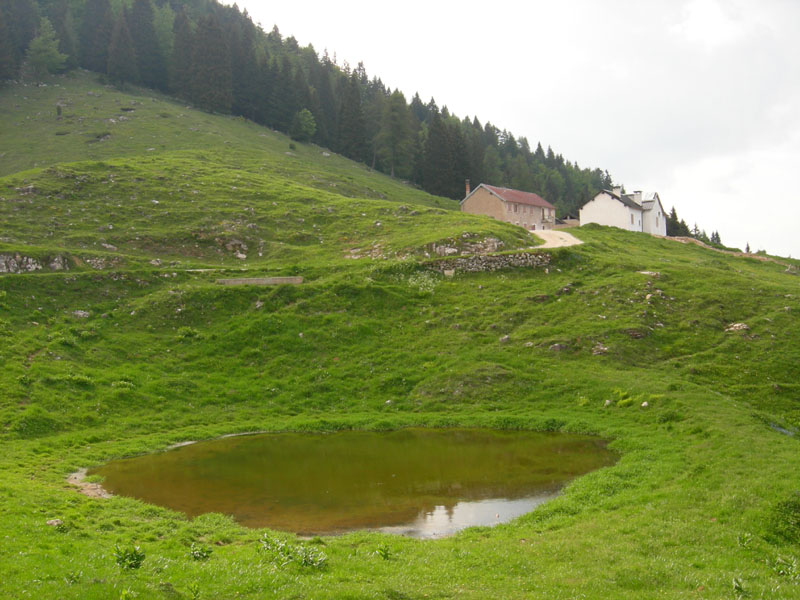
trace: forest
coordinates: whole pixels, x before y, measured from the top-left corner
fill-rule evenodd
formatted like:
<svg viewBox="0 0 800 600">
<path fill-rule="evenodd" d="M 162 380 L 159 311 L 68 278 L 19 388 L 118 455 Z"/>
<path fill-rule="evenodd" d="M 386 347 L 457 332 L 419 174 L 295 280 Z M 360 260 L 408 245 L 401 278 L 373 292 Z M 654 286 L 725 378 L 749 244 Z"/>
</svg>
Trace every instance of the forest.
<svg viewBox="0 0 800 600">
<path fill-rule="evenodd" d="M 527 139 L 476 118 L 458 117 L 432 99 L 424 102 L 417 93 L 409 101 L 400 90 L 386 86 L 379 77 L 368 75 L 363 64 L 340 64 L 325 51 L 321 55 L 310 45 L 301 47 L 294 37 L 284 37 L 276 26 L 268 33 L 255 24 L 246 11 L 211 0 L 92 0 L 0 0 L 0 80 L 68 71 L 78 67 L 98 73 L 109 82 L 120 87 L 139 85 L 169 93 L 207 111 L 234 114 L 290 135 L 301 143 L 310 141 L 397 178 L 412 182 L 431 193 L 455 199 L 463 198 L 465 179 L 535 192 L 557 205 L 559 216 L 574 215 L 583 204 L 612 182 L 607 170 L 582 168 L 538 142 L 533 149 Z"/>
</svg>

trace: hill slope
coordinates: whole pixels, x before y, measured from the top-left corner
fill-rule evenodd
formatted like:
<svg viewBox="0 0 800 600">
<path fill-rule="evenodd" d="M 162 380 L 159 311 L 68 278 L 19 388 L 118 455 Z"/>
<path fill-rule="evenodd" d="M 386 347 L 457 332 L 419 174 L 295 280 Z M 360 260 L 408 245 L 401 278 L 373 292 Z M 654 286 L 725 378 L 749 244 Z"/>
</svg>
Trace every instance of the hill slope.
<svg viewBox="0 0 800 600">
<path fill-rule="evenodd" d="M 40 169 L 0 179 L 4 255 L 66 256 L 69 269 L 0 276 L 0 390 L 0 497 L 4 559 L 0 565 L 0 596 L 67 598 L 150 597 L 336 598 L 501 597 L 569 598 L 798 597 L 800 464 L 796 439 L 800 369 L 800 288 L 795 269 L 599 226 L 574 230 L 584 245 L 550 251 L 547 267 L 439 274 L 433 244 L 469 253 L 471 243 L 495 238 L 510 250 L 531 244 L 528 234 L 511 226 L 438 208 L 439 200 L 307 146 L 289 150 L 287 139 L 226 118 L 202 116 L 232 144 L 201 150 L 202 136 L 180 147 L 126 152 L 116 157 L 77 155 L 90 161 L 52 165 L 69 151 L 54 151 Z M 270 561 L 256 551 L 262 532 L 241 528 L 224 515 L 193 518 L 125 498 L 87 499 L 64 482 L 68 474 L 111 458 L 159 450 L 173 443 L 253 430 L 387 429 L 411 425 L 496 427 L 588 432 L 609 438 L 621 461 L 571 483 L 562 496 L 508 525 L 471 529 L 435 543 L 360 532 L 321 541 L 328 563 L 324 570 Z M 221 287 L 209 268 L 305 275 L 302 287 Z M 141 570 L 122 571 L 113 560 L 114 547 L 137 544 L 147 553 Z M 32 158 L 58 122 L 30 137 L 26 151 Z M 191 560 L 191 543 L 213 547 L 209 561 Z M 148 115 L 129 134 L 135 136 L 163 117 Z M 3 111 L 19 87 L 0 95 Z M 749 328 L 726 331 L 733 322 Z"/>
</svg>

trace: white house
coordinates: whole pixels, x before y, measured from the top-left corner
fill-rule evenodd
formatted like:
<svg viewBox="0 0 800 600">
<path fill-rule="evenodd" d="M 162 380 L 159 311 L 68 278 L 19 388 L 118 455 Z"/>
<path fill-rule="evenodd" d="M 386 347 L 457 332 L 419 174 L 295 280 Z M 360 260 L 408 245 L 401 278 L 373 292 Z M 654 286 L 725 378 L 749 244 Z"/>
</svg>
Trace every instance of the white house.
<svg viewBox="0 0 800 600">
<path fill-rule="evenodd" d="M 620 187 L 613 190 L 604 190 L 580 209 L 580 224 L 594 223 L 618 227 L 626 230 L 642 232 L 658 235 L 666 235 L 666 215 L 657 193 L 650 193 L 644 194 L 640 191 L 636 191 L 631 194 L 623 194 Z"/>
</svg>

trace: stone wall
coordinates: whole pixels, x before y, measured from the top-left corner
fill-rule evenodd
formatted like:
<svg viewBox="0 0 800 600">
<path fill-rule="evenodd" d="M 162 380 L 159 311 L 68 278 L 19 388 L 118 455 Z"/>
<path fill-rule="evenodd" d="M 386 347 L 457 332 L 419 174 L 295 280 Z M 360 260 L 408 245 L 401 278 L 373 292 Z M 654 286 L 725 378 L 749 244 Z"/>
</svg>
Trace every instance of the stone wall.
<svg viewBox="0 0 800 600">
<path fill-rule="evenodd" d="M 62 256 L 56 256 L 46 260 L 42 260 L 16 253 L 17 254 L 0 254 L 0 274 L 10 274 L 29 273 L 41 270 L 46 267 L 50 270 L 55 271 L 68 270 L 68 261 Z"/>
<path fill-rule="evenodd" d="M 485 272 L 511 268 L 542 268 L 550 265 L 551 257 L 550 253 L 522 252 L 511 254 L 489 255 L 479 255 L 464 257 L 455 257 L 434 261 L 428 264 L 429 268 L 442 273 L 446 271 L 467 272 Z"/>
</svg>

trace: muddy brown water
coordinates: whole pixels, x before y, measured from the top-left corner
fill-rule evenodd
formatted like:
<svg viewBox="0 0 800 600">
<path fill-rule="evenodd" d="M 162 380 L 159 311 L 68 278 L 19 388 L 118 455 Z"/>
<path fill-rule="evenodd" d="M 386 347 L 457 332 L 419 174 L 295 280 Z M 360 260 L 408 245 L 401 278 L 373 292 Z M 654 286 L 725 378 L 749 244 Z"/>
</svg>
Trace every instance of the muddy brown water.
<svg viewBox="0 0 800 600">
<path fill-rule="evenodd" d="M 617 456 L 598 438 L 581 435 L 477 429 L 429 429 L 415 428 L 386 432 L 288 433 L 239 436 L 197 443 L 154 454 L 110 462 L 88 473 L 104 477 L 103 487 L 114 494 L 136 498 L 194 516 L 211 512 L 228 514 L 247 527 L 266 527 L 307 535 L 327 535 L 362 529 L 398 533 L 424 538 L 445 536 L 472 525 L 495 525 L 526 513 L 557 494 L 566 483 L 578 476 L 614 463 Z"/>
</svg>

